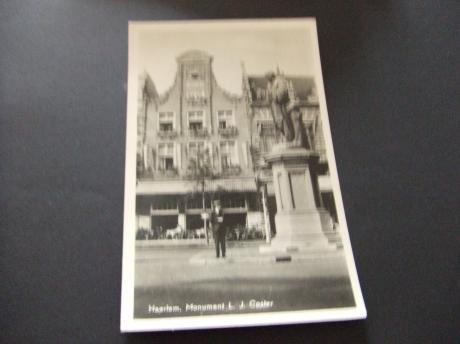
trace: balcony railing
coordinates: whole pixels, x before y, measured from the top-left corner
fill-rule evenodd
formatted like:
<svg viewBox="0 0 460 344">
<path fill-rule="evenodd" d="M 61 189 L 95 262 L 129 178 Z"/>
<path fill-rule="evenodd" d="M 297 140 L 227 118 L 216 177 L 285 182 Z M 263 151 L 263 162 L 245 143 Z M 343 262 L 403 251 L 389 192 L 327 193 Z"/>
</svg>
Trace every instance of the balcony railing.
<svg viewBox="0 0 460 344">
<path fill-rule="evenodd" d="M 178 136 L 178 132 L 175 130 L 161 130 L 157 132 L 157 136 L 162 139 L 173 139 L 177 137 Z"/>
<path fill-rule="evenodd" d="M 189 132 L 190 136 L 203 138 L 208 136 L 208 132 L 206 128 L 196 129 L 191 129 L 190 127 Z"/>
<path fill-rule="evenodd" d="M 170 168 L 168 169 L 160 169 L 155 171 L 155 176 L 162 178 L 174 178 L 179 176 L 179 174 L 177 168 Z"/>
<path fill-rule="evenodd" d="M 230 166 L 222 167 L 222 175 L 225 176 L 233 176 L 241 174 L 242 170 L 240 166 L 238 165 L 234 165 Z"/>
<path fill-rule="evenodd" d="M 231 127 L 224 128 L 220 128 L 219 127 L 218 132 L 221 136 L 226 138 L 230 137 L 234 137 L 238 135 L 238 128 L 233 126 Z"/>
<path fill-rule="evenodd" d="M 147 180 L 152 179 L 154 178 L 154 174 L 152 170 L 145 170 L 142 168 L 138 168 L 137 171 L 137 178 L 140 180 Z"/>
</svg>

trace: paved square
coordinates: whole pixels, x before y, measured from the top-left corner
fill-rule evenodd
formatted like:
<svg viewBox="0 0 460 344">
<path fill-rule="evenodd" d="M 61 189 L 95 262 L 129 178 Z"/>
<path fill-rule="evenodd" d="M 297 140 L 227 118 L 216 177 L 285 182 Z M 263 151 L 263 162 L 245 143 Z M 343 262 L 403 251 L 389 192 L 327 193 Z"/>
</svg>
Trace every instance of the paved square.
<svg viewBox="0 0 460 344">
<path fill-rule="evenodd" d="M 315 253 L 299 255 L 293 254 L 292 261 L 276 262 L 273 256 L 259 254 L 258 244 L 229 244 L 227 259 L 216 259 L 213 245 L 198 247 L 138 247 L 136 257 L 134 314 L 136 318 L 168 317 L 175 316 L 195 316 L 203 314 L 244 313 L 252 312 L 298 310 L 344 307 L 354 306 L 354 301 L 343 252 L 340 250 L 323 254 Z M 187 311 L 194 305 L 222 305 L 226 306 L 220 310 Z M 175 310 L 181 314 L 174 314 L 169 307 L 177 306 Z M 154 313 L 153 306 L 157 307 Z M 256 301 L 260 307 L 256 307 Z"/>
</svg>

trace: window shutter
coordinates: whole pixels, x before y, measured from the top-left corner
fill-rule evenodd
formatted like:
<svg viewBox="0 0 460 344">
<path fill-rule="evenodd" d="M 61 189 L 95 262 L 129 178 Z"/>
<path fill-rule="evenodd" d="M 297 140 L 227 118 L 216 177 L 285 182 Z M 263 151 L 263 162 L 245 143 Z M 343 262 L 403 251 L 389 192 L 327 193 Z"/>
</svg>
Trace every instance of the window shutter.
<svg viewBox="0 0 460 344">
<path fill-rule="evenodd" d="M 207 124 L 206 111 L 202 111 L 203 124 L 203 128 L 207 129 Z"/>
<path fill-rule="evenodd" d="M 161 169 L 159 157 L 160 157 L 160 145 L 158 144 L 155 146 L 157 147 L 156 154 L 156 165 L 159 171 Z"/>
<path fill-rule="evenodd" d="M 143 149 L 143 155 L 144 169 L 146 169 L 147 170 L 149 165 L 148 162 L 148 145 L 146 144 L 144 144 Z"/>
<path fill-rule="evenodd" d="M 213 161 L 213 166 L 214 168 L 218 168 L 219 164 L 219 151 L 218 144 L 216 143 L 211 143 L 212 147 Z"/>
<path fill-rule="evenodd" d="M 233 147 L 234 149 L 234 150 L 235 164 L 238 165 L 240 164 L 239 153 L 238 145 L 236 141 Z"/>
<path fill-rule="evenodd" d="M 216 143 L 215 149 L 216 147 L 217 164 L 218 169 L 221 170 L 222 168 L 222 150 L 220 144 L 221 143 Z"/>
<path fill-rule="evenodd" d="M 176 142 L 175 145 L 175 166 L 179 171 L 181 168 L 181 144 Z"/>
<path fill-rule="evenodd" d="M 247 143 L 246 142 L 242 142 L 241 145 L 243 158 L 244 166 L 247 167 L 248 165 Z"/>
<path fill-rule="evenodd" d="M 160 129 L 160 112 L 156 112 L 156 129 L 154 130 L 159 131 Z"/>
<path fill-rule="evenodd" d="M 210 141 L 206 142 L 206 147 L 208 151 L 209 155 L 209 158 L 211 166 L 212 167 L 214 166 L 213 155 L 213 146 L 212 142 L 208 142 Z"/>
</svg>

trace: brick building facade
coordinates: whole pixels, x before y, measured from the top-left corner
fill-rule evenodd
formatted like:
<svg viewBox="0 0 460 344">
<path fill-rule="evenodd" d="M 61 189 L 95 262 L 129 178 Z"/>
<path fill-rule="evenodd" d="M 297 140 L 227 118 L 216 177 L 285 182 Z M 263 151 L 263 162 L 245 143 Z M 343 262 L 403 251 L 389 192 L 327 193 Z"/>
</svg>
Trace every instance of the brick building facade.
<svg viewBox="0 0 460 344">
<path fill-rule="evenodd" d="M 138 175 L 136 207 L 138 228 L 154 228 L 159 225 L 165 228 L 175 228 L 178 224 L 183 228 L 190 230 L 203 227 L 201 216 L 203 204 L 196 184 L 188 174 L 192 162 L 203 158 L 212 170 L 213 177 L 205 180 L 206 207 L 209 211 L 211 199 L 220 193 L 225 214 L 225 225 L 230 226 L 242 225 L 248 227 L 261 225 L 262 217 L 257 195 L 250 149 L 250 132 L 247 125 L 246 103 L 241 96 L 230 94 L 219 86 L 213 74 L 211 56 L 201 51 L 189 51 L 177 57 L 177 72 L 173 85 L 163 95 L 158 95 L 151 79 L 146 73 L 140 77 L 138 122 L 137 171 Z"/>
<path fill-rule="evenodd" d="M 172 86 L 163 94 L 159 95 L 152 80 L 146 72 L 139 77 L 137 130 L 137 166 L 136 211 L 137 228 L 152 229 L 159 227 L 174 228 L 179 225 L 188 232 L 204 227 L 200 216 L 203 211 L 203 203 L 198 185 L 190 176 L 190 165 L 200 160 L 212 170 L 212 177 L 204 181 L 205 207 L 209 212 L 212 199 L 220 196 L 224 212 L 224 225 L 230 227 L 241 226 L 276 231 L 273 219 L 277 211 L 270 173 L 264 169 L 263 156 L 277 140 L 270 112 L 270 105 L 267 98 L 267 82 L 264 76 L 247 75 L 243 65 L 242 96 L 231 94 L 219 86 L 212 69 L 213 57 L 202 51 L 188 51 L 177 57 L 177 72 Z M 307 135 L 309 148 L 318 152 L 320 159 L 320 172 L 319 183 L 323 206 L 336 218 L 335 207 L 328 175 L 328 167 L 318 101 L 313 78 L 287 76 L 290 87 L 290 96 L 299 100 Z"/>
</svg>

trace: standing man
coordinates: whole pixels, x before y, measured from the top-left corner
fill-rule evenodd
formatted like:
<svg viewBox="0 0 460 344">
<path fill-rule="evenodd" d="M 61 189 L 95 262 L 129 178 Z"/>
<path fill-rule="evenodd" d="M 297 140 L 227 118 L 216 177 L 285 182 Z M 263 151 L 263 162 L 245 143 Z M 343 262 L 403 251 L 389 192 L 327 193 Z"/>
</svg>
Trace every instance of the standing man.
<svg viewBox="0 0 460 344">
<path fill-rule="evenodd" d="M 221 207 L 220 200 L 213 200 L 213 208 L 211 212 L 210 220 L 212 228 L 214 240 L 215 240 L 216 256 L 218 259 L 220 256 L 220 252 L 222 253 L 222 257 L 225 258 L 226 254 L 226 233 L 225 229 L 223 225 L 223 212 Z"/>
</svg>

